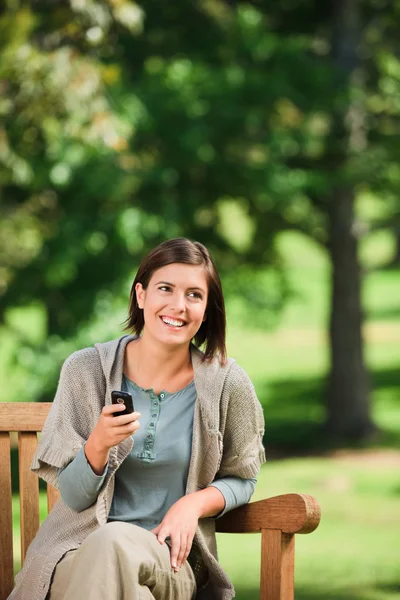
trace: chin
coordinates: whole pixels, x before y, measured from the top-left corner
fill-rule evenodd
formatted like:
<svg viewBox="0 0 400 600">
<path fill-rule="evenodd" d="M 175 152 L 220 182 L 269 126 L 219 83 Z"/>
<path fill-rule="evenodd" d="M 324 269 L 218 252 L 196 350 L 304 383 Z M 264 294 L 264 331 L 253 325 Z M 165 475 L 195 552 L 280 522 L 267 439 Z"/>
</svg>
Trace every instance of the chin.
<svg viewBox="0 0 400 600">
<path fill-rule="evenodd" d="M 189 345 L 190 342 L 192 338 L 190 338 L 186 336 L 176 336 L 169 334 L 170 335 L 165 335 L 160 338 L 160 342 L 172 347 L 174 346 L 178 346 Z"/>
</svg>

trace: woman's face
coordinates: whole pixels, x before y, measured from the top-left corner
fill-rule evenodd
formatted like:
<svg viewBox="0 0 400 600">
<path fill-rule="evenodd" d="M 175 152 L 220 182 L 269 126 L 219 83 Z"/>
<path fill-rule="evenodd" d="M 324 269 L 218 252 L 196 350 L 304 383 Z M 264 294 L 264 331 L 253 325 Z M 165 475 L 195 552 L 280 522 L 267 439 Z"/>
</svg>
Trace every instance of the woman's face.
<svg viewBox="0 0 400 600">
<path fill-rule="evenodd" d="M 203 267 L 178 263 L 174 263 L 158 269 L 153 274 L 145 291 L 141 283 L 136 284 L 136 293 L 138 305 L 144 312 L 144 335 L 149 336 L 163 343 L 176 345 L 188 344 L 198 331 L 205 317 L 208 295 L 208 285 L 206 273 Z"/>
</svg>

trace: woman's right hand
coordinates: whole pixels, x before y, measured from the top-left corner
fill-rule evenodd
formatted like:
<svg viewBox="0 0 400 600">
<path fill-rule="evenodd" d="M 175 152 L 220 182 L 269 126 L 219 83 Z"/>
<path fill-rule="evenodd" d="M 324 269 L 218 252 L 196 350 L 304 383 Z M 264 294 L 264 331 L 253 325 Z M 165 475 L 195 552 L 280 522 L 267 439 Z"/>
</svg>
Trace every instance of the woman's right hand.
<svg viewBox="0 0 400 600">
<path fill-rule="evenodd" d="M 114 405 L 113 404 L 104 406 L 98 421 L 94 429 L 90 435 L 85 445 L 85 455 L 94 472 L 101 475 L 108 460 L 109 451 L 112 447 L 117 445 L 125 439 L 135 433 L 140 426 L 138 419 L 141 415 L 137 412 L 125 415 L 118 415 L 118 413 L 124 410 L 125 406 L 120 404 Z"/>
<path fill-rule="evenodd" d="M 125 415 L 117 415 L 124 410 L 125 406 L 121 404 L 115 405 L 111 404 L 103 407 L 100 417 L 90 437 L 94 437 L 96 447 L 100 450 L 105 450 L 109 451 L 111 447 L 115 446 L 128 437 L 136 432 L 140 425 L 138 420 L 141 415 L 137 412 Z"/>
</svg>

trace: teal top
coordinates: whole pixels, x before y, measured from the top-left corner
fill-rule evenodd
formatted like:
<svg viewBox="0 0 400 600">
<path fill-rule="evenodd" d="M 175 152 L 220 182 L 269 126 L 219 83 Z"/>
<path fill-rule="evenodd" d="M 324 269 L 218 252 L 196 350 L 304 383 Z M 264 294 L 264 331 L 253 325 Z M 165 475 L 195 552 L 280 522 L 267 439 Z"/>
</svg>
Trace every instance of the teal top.
<svg viewBox="0 0 400 600">
<path fill-rule="evenodd" d="M 175 393 L 169 393 L 163 390 L 157 395 L 153 389 L 143 389 L 123 375 L 122 390 L 132 394 L 135 411 L 141 412 L 140 427 L 134 434 L 134 445 L 131 452 L 116 471 L 114 495 L 108 519 L 129 522 L 151 530 L 160 523 L 168 510 L 178 499 L 185 495 L 191 451 L 194 410 L 197 393 L 193 380 L 189 385 Z M 60 493 L 65 503 L 74 510 L 81 511 L 89 507 L 95 502 L 106 475 L 107 466 L 102 475 L 96 475 L 89 465 L 82 447 L 73 461 L 58 473 Z M 231 476 L 214 481 L 211 485 L 218 488 L 224 496 L 225 508 L 218 516 L 249 501 L 255 487 L 256 479 L 245 479 Z"/>
</svg>

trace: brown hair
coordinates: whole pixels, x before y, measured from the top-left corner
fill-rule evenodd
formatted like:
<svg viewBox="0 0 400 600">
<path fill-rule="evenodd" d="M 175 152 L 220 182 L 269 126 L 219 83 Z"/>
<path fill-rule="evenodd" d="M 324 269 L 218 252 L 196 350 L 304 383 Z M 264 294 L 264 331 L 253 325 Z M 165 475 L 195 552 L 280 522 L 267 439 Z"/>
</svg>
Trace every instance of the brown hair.
<svg viewBox="0 0 400 600">
<path fill-rule="evenodd" d="M 221 282 L 216 268 L 206 247 L 198 242 L 193 242 L 185 238 L 176 238 L 165 241 L 156 247 L 142 260 L 132 285 L 130 296 L 129 313 L 126 322 L 126 329 L 131 330 L 138 335 L 142 332 L 144 325 L 143 311 L 138 307 L 135 288 L 137 283 L 141 283 L 144 289 L 148 288 L 149 281 L 156 270 L 173 263 L 179 263 L 203 267 L 206 273 L 208 281 L 208 298 L 206 312 L 206 319 L 200 327 L 194 338 L 195 344 L 199 347 L 205 344 L 204 353 L 204 359 L 213 359 L 218 353 L 222 365 L 226 360 L 226 319 L 225 306 Z"/>
</svg>

